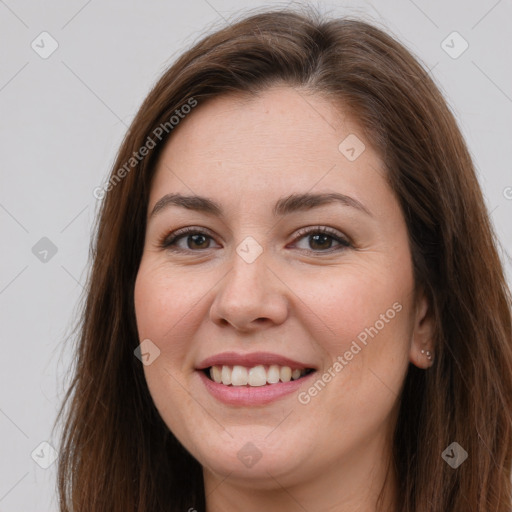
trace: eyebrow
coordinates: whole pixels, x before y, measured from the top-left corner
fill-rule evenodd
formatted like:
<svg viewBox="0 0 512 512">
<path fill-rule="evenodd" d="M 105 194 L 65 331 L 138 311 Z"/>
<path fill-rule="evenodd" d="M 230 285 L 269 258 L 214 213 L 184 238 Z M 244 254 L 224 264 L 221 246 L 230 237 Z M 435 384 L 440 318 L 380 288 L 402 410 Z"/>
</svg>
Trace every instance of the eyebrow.
<svg viewBox="0 0 512 512">
<path fill-rule="evenodd" d="M 273 216 L 282 216 L 301 211 L 306 211 L 321 206 L 336 203 L 351 207 L 363 212 L 371 217 L 372 215 L 369 210 L 359 201 L 349 196 L 339 193 L 305 193 L 301 194 L 292 194 L 277 201 L 273 209 Z M 223 210 L 221 206 L 211 199 L 205 197 L 194 195 L 184 195 L 176 193 L 172 193 L 166 195 L 159 199 L 153 208 L 150 217 L 153 217 L 163 210 L 171 206 L 176 206 L 213 215 L 219 217 L 223 217 Z"/>
</svg>

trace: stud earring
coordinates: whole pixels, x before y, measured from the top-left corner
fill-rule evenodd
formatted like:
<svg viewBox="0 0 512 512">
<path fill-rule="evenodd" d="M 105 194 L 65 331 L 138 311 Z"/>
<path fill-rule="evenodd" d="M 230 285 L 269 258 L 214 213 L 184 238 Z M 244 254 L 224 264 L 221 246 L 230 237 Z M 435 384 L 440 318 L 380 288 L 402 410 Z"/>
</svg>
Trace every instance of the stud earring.
<svg viewBox="0 0 512 512">
<path fill-rule="evenodd" d="M 422 349 L 421 352 L 422 354 L 426 355 L 426 356 L 428 360 L 432 360 L 432 356 L 431 351 L 427 350 L 426 351 Z"/>
</svg>

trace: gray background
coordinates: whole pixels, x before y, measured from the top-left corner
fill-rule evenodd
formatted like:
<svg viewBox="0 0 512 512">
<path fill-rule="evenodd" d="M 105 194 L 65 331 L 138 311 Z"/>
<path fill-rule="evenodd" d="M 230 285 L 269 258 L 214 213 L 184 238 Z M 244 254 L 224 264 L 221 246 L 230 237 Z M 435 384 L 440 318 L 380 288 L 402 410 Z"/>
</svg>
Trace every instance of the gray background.
<svg viewBox="0 0 512 512">
<path fill-rule="evenodd" d="M 286 2 L 215 0 L 190 0 L 186 2 L 89 0 L 47 2 L 0 0 L 0 220 L 2 240 L 0 276 L 1 347 L 0 424 L 0 512 L 56 511 L 55 463 L 44 469 L 39 465 L 50 462 L 49 446 L 39 444 L 45 440 L 58 450 L 58 438 L 50 432 L 67 383 L 72 345 L 68 340 L 88 269 L 88 253 L 94 216 L 99 205 L 92 191 L 105 181 L 124 133 L 149 89 L 168 65 L 204 33 L 226 23 L 236 11 L 265 5 L 284 6 Z M 315 2 L 324 12 L 359 15 L 394 34 L 429 68 L 455 113 L 474 159 L 491 216 L 501 243 L 507 275 L 511 283 L 512 269 L 505 251 L 512 255 L 512 143 L 511 0 L 454 1 L 390 0 L 376 2 Z M 443 41 L 456 30 L 470 46 L 456 59 L 445 51 L 450 44 L 452 53 L 461 51 L 463 40 Z M 57 50 L 45 60 L 31 47 L 33 40 L 39 52 L 51 50 L 51 40 L 41 32 L 47 31 L 58 44 Z M 47 237 L 58 251 L 53 255 L 42 238 Z"/>
</svg>

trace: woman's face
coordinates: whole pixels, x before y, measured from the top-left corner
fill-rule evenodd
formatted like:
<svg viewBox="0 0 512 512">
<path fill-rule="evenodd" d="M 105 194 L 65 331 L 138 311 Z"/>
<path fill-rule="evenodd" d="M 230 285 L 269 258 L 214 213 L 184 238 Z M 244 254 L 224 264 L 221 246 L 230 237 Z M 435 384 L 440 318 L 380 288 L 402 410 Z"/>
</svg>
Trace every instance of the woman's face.
<svg viewBox="0 0 512 512">
<path fill-rule="evenodd" d="M 345 471 L 346 478 L 366 477 L 389 452 L 400 392 L 409 361 L 426 368 L 427 362 L 423 354 L 425 300 L 414 301 L 412 264 L 405 222 L 397 201 L 387 183 L 383 164 L 358 125 L 325 99 L 286 87 L 273 87 L 257 97 L 225 96 L 198 106 L 178 127 L 160 157 L 150 194 L 145 245 L 135 287 L 135 305 L 139 335 L 146 358 L 144 372 L 152 398 L 166 425 L 210 474 L 266 486 L 301 484 L 323 474 Z M 189 233 L 173 233 L 191 227 Z"/>
</svg>

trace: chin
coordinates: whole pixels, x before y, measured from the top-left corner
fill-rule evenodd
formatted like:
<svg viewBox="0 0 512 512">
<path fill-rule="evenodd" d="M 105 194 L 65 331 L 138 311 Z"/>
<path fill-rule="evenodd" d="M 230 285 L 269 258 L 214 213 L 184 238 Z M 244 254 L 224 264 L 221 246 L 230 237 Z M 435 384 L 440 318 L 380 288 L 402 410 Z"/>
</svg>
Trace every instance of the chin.
<svg viewBox="0 0 512 512">
<path fill-rule="evenodd" d="M 232 438 L 219 440 L 203 446 L 203 443 L 195 444 L 194 456 L 206 470 L 215 473 L 223 478 L 229 476 L 230 480 L 239 480 L 242 486 L 244 481 L 250 481 L 250 486 L 264 489 L 272 489 L 280 486 L 276 481 L 280 483 L 287 481 L 300 480 L 303 472 L 307 471 L 306 462 L 311 459 L 311 454 L 297 453 L 297 447 L 301 445 L 295 440 L 295 436 L 276 435 L 274 440 L 264 438 L 269 435 L 269 430 L 265 428 L 265 433 L 255 437 L 250 431 L 245 435 L 239 432 Z"/>
</svg>

